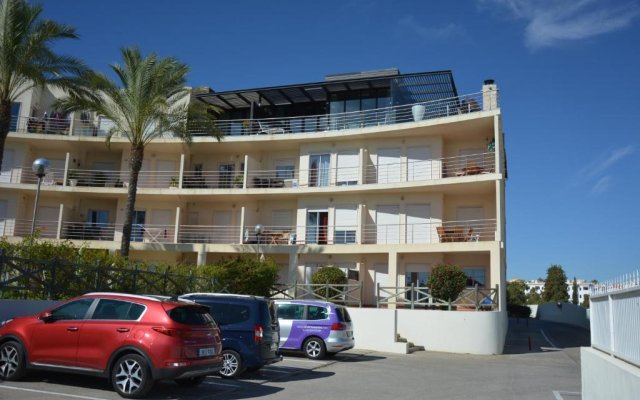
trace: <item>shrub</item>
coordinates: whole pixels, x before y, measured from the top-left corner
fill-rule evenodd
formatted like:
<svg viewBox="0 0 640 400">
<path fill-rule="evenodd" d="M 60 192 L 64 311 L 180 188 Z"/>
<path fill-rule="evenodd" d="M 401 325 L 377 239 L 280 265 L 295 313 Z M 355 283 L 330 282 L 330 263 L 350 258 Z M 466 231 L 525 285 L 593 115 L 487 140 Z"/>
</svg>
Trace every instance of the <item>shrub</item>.
<svg viewBox="0 0 640 400">
<path fill-rule="evenodd" d="M 347 275 L 339 268 L 334 266 L 325 266 L 322 267 L 312 275 L 311 282 L 312 284 L 335 285 L 344 285 L 348 283 Z M 328 300 L 334 299 L 342 293 L 336 289 L 328 288 L 319 288 L 315 290 L 315 294 Z"/>
<path fill-rule="evenodd" d="M 467 276 L 459 266 L 442 264 L 434 267 L 429 277 L 429 287 L 432 296 L 443 301 L 447 301 L 449 310 L 451 310 L 451 303 L 456 300 L 467 284 Z"/>
<path fill-rule="evenodd" d="M 261 262 L 253 257 L 240 256 L 223 261 L 219 264 L 203 268 L 202 274 L 211 277 L 220 288 L 231 293 L 268 296 L 271 288 L 277 282 L 278 267 L 273 260 L 267 259 Z"/>
</svg>

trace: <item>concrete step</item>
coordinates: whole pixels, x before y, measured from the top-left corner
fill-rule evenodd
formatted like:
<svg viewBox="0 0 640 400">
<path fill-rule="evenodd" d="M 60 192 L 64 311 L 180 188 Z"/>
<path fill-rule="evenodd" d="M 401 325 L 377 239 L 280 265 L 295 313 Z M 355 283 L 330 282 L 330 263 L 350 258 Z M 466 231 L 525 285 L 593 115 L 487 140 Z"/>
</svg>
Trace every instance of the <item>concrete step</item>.
<svg viewBox="0 0 640 400">
<path fill-rule="evenodd" d="M 417 351 L 425 351 L 425 347 L 423 346 L 417 346 L 412 343 L 408 343 L 407 348 L 407 354 L 409 354 L 413 353 Z"/>
</svg>

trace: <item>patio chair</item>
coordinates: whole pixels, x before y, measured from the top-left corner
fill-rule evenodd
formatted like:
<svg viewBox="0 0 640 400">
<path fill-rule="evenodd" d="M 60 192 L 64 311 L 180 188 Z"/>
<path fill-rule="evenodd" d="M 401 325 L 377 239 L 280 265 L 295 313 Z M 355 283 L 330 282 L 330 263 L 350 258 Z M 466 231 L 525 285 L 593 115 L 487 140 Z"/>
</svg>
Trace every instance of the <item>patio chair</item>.
<svg viewBox="0 0 640 400">
<path fill-rule="evenodd" d="M 284 128 L 280 127 L 271 127 L 266 123 L 259 121 L 257 121 L 259 126 L 259 130 L 258 134 L 280 134 L 285 133 L 285 132 Z"/>
</svg>

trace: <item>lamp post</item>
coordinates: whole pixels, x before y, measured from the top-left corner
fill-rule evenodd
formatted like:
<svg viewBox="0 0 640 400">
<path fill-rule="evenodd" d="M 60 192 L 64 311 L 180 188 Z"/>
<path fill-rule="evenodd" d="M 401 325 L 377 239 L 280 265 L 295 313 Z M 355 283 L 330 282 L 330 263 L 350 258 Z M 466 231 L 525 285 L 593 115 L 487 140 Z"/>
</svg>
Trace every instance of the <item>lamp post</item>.
<svg viewBox="0 0 640 400">
<path fill-rule="evenodd" d="M 39 200 L 40 191 L 42 179 L 47 173 L 49 169 L 49 161 L 44 158 L 39 158 L 34 161 L 32 165 L 32 169 L 33 173 L 37 176 L 38 180 L 32 221 L 31 231 L 32 236 L 35 230 L 35 229 Z"/>
<path fill-rule="evenodd" d="M 264 259 L 264 255 L 262 254 L 260 246 L 261 242 L 261 235 L 263 234 L 264 228 L 262 224 L 257 224 L 254 229 L 256 236 L 258 244 L 258 257 L 262 262 Z"/>
</svg>

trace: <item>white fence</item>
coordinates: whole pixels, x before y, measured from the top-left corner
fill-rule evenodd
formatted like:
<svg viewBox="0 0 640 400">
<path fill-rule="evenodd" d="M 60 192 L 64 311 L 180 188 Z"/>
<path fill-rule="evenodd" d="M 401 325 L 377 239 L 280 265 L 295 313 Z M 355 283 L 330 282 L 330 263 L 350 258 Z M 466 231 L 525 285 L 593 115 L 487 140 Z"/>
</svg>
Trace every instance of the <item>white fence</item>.
<svg viewBox="0 0 640 400">
<path fill-rule="evenodd" d="M 591 341 L 593 347 L 640 367 L 640 342 L 637 337 L 640 330 L 640 270 L 636 272 L 601 284 L 596 285 L 592 288 L 591 307 Z"/>
</svg>

